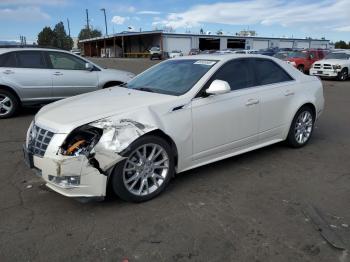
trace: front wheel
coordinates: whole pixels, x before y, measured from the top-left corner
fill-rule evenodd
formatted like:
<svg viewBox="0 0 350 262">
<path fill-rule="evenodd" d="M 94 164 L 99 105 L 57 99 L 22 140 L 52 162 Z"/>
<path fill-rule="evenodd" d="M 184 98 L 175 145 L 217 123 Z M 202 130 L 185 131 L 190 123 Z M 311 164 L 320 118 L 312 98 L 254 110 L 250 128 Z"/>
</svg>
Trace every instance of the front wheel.
<svg viewBox="0 0 350 262">
<path fill-rule="evenodd" d="M 348 72 L 347 68 L 343 68 L 341 72 L 340 72 L 338 76 L 338 80 L 343 81 L 345 81 L 348 77 Z"/>
<path fill-rule="evenodd" d="M 294 118 L 290 127 L 289 134 L 288 132 L 287 142 L 291 147 L 298 148 L 303 146 L 307 144 L 310 139 L 313 132 L 314 126 L 314 114 L 312 109 L 308 106 L 305 106 L 300 109 L 299 109 Z"/>
<path fill-rule="evenodd" d="M 174 173 L 174 159 L 173 154 L 169 145 L 164 139 L 154 136 L 144 136 L 135 141 L 130 147 L 130 149 L 126 155 L 126 159 L 117 164 L 112 175 L 112 186 L 115 193 L 123 200 L 133 202 L 142 202 L 152 199 L 163 191 L 169 182 Z"/>
</svg>

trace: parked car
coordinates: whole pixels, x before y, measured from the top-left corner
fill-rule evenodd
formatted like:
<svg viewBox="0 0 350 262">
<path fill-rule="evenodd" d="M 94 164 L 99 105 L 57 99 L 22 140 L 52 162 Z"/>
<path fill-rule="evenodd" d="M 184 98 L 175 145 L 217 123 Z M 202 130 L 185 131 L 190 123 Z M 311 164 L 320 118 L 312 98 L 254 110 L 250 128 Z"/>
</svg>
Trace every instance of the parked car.
<svg viewBox="0 0 350 262">
<path fill-rule="evenodd" d="M 329 53 L 324 59 L 317 62 L 313 64 L 312 68 L 310 70 L 310 75 L 318 76 L 324 78 L 336 78 L 339 80 L 343 81 L 349 78 L 350 66 L 350 49 L 345 51 L 340 51 Z"/>
<path fill-rule="evenodd" d="M 81 54 L 81 50 L 78 48 L 74 48 L 70 51 L 73 53 L 80 56 Z"/>
<path fill-rule="evenodd" d="M 276 48 L 271 48 L 267 49 L 259 50 L 258 53 L 263 55 L 272 56 L 273 56 L 280 51 L 284 51 L 284 50 Z"/>
<path fill-rule="evenodd" d="M 189 55 L 196 55 L 200 53 L 200 50 L 198 49 L 191 49 L 189 53 Z"/>
<path fill-rule="evenodd" d="M 54 49 L 32 48 L 0 48 L 0 118 L 7 118 L 13 116 L 20 106 L 24 106 L 47 103 L 56 100 L 92 91 L 125 83 L 132 78 L 135 74 L 119 70 L 109 69 L 105 69 L 97 65 L 82 57 L 75 55 L 70 52 Z"/>
<path fill-rule="evenodd" d="M 281 60 L 259 55 L 212 55 L 189 56 L 167 60 L 154 66 L 134 78 L 122 87 L 107 89 L 62 100 L 46 106 L 38 112 L 28 130 L 24 152 L 26 162 L 31 168 L 35 168 L 50 189 L 69 197 L 102 197 L 106 195 L 107 185 L 111 187 L 118 196 L 124 200 L 138 202 L 149 200 L 163 191 L 174 174 L 282 141 L 287 141 L 290 146 L 298 148 L 307 144 L 313 133 L 315 121 L 319 118 L 323 110 L 324 104 L 322 83 L 317 77 L 305 75 Z"/>
<path fill-rule="evenodd" d="M 275 57 L 280 58 L 281 58 L 289 63 L 295 67 L 300 71 L 304 73 L 309 72 L 310 69 L 313 63 L 324 58 L 325 56 L 325 51 L 321 50 L 305 50 L 301 51 L 298 51 L 282 52 L 282 58 L 280 54 L 275 55 Z"/>
<path fill-rule="evenodd" d="M 258 50 L 250 49 L 245 49 L 241 50 L 236 50 L 232 53 L 239 54 L 258 54 L 259 52 Z"/>
<path fill-rule="evenodd" d="M 199 53 L 201 54 L 212 54 L 217 52 L 219 50 L 204 50 Z"/>
<path fill-rule="evenodd" d="M 178 50 L 174 50 L 170 52 L 169 53 L 169 58 L 174 58 L 183 56 L 183 55 L 182 51 Z"/>
<path fill-rule="evenodd" d="M 155 59 L 155 58 L 160 60 L 162 59 L 164 55 L 163 56 L 163 51 L 159 48 L 161 47 L 153 47 L 149 50 L 150 54 L 150 58 L 151 60 Z"/>
<path fill-rule="evenodd" d="M 235 53 L 236 50 L 228 48 L 227 49 L 219 50 L 214 53 L 221 54 L 231 54 Z"/>
</svg>

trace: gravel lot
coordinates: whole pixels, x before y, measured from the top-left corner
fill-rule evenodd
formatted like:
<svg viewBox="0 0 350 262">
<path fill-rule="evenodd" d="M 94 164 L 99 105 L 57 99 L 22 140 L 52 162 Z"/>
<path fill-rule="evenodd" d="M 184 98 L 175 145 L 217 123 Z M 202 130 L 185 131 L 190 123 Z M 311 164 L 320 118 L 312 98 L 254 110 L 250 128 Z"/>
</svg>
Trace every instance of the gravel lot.
<svg viewBox="0 0 350 262">
<path fill-rule="evenodd" d="M 326 104 L 326 111 L 318 123 L 310 144 L 304 148 L 296 150 L 279 144 L 192 170 L 177 176 L 163 194 L 154 200 L 140 204 L 132 204 L 113 199 L 104 202 L 84 204 L 49 191 L 31 170 L 27 169 L 22 160 L 21 146 L 24 141 L 27 128 L 37 110 L 26 109 L 16 118 L 0 121 L 0 261 L 192 261 L 247 261 L 251 262 L 276 261 L 338 261 L 343 262 L 350 261 L 350 254 L 331 247 L 303 214 L 304 205 L 309 204 L 319 208 L 326 220 L 350 248 L 350 216 L 350 82 L 324 81 Z M 138 73 L 156 62 L 139 59 L 93 59 L 101 64 Z"/>
</svg>

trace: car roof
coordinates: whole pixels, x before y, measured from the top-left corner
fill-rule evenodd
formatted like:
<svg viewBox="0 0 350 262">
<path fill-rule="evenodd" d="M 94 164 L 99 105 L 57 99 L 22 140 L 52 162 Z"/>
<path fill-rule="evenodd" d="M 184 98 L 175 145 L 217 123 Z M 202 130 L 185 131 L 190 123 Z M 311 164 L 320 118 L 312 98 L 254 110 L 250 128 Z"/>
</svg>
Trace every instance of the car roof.
<svg viewBox="0 0 350 262">
<path fill-rule="evenodd" d="M 0 48 L 0 54 L 1 54 L 13 51 L 55 51 L 69 53 L 71 52 L 64 50 L 60 49 L 48 48 L 33 48 L 23 47 L 25 48 L 17 47 L 8 47 L 4 48 Z"/>
<path fill-rule="evenodd" d="M 246 57 L 255 58 L 267 58 L 271 60 L 275 60 L 269 56 L 257 54 L 234 54 L 228 53 L 230 54 L 224 54 L 214 53 L 212 54 L 201 54 L 194 56 L 185 56 L 177 58 L 175 59 L 178 60 L 189 60 L 187 59 L 194 60 L 208 60 L 227 61 L 232 59 L 243 58 L 248 58 Z"/>
</svg>

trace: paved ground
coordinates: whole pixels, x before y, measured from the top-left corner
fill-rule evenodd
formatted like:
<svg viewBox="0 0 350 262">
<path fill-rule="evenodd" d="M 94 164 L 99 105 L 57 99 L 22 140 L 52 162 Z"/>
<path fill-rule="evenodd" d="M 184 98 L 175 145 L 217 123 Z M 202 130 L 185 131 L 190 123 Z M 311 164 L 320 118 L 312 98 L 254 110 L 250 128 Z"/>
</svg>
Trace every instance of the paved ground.
<svg viewBox="0 0 350 262">
<path fill-rule="evenodd" d="M 311 143 L 303 149 L 294 150 L 280 144 L 199 168 L 177 176 L 164 194 L 154 200 L 141 204 L 132 204 L 113 199 L 106 202 L 83 204 L 48 191 L 34 174 L 23 165 L 21 148 L 27 128 L 37 110 L 25 110 L 16 118 L 0 121 L 0 261 L 121 261 L 125 258 L 131 261 L 247 261 L 251 262 L 312 261 L 349 261 L 350 254 L 331 247 L 314 228 L 311 222 L 305 218 L 302 212 L 305 202 L 318 207 L 336 232 L 349 242 L 350 228 L 345 226 L 350 224 L 350 108 L 350 81 L 345 82 L 327 81 L 325 85 L 326 112 L 318 123 Z M 138 73 L 154 62 L 139 60 L 109 60 L 107 64 Z"/>
</svg>

